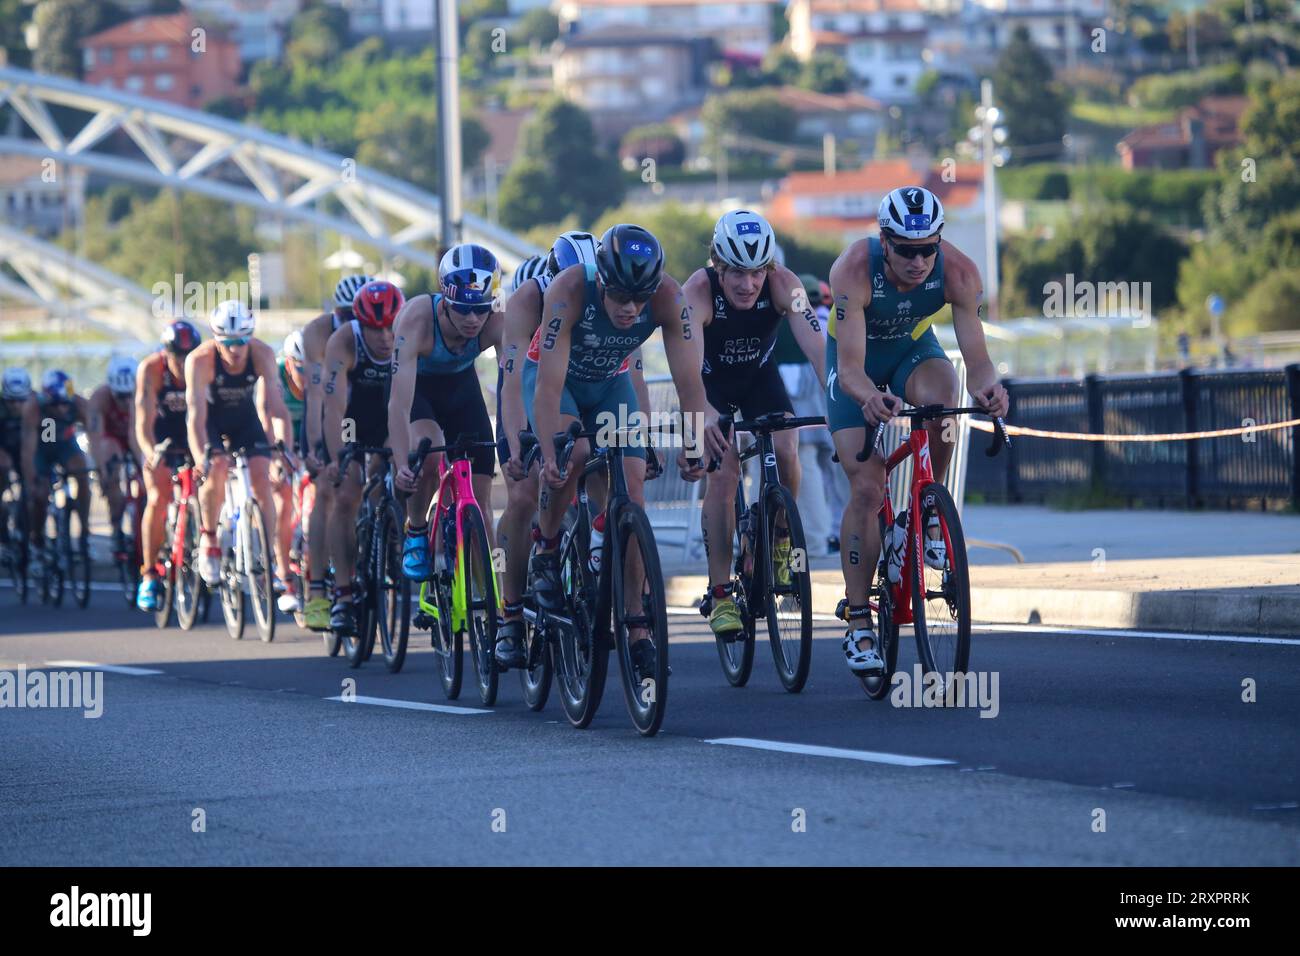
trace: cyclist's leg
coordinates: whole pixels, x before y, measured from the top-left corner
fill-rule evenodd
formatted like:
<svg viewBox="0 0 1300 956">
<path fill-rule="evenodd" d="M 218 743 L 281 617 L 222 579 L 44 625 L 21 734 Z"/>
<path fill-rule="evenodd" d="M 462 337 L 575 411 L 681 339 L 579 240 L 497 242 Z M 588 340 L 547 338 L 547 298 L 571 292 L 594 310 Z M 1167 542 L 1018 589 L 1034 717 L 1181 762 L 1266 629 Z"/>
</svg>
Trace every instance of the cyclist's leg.
<svg viewBox="0 0 1300 956">
<path fill-rule="evenodd" d="M 87 462 L 85 456 L 75 444 L 70 443 L 73 450 L 64 452 L 62 458 L 65 469 L 69 472 L 76 489 L 74 500 L 76 510 L 81 520 L 82 537 L 87 540 L 89 535 L 89 513 L 91 502 L 91 485 Z"/>
<path fill-rule="evenodd" d="M 952 362 L 948 359 L 931 327 L 916 343 L 904 359 L 890 381 L 890 391 L 897 395 L 904 395 L 912 406 L 932 404 L 948 405 L 957 400 L 958 378 Z M 927 421 L 927 427 L 932 466 L 936 480 L 943 480 L 954 450 L 957 431 L 955 418 Z"/>
<path fill-rule="evenodd" d="M 325 480 L 323 469 L 313 483 L 314 491 L 314 502 L 309 513 L 305 537 L 311 576 L 307 601 L 327 601 L 324 588 L 328 562 L 329 545 L 328 524 L 332 506 L 333 487 L 331 481 Z M 327 464 L 329 459 L 323 444 L 317 448 L 316 457 L 318 461 Z"/>
<path fill-rule="evenodd" d="M 740 410 L 744 417 L 751 420 L 765 414 L 781 412 L 787 417 L 794 417 L 794 408 L 776 363 L 770 361 L 759 367 L 749 380 L 745 390 L 740 397 Z M 793 429 L 774 433 L 772 437 L 780 479 L 791 494 L 797 497 L 801 481 L 802 471 L 798 451 L 798 432 Z"/>
<path fill-rule="evenodd" d="M 582 465 L 589 456 L 590 448 L 587 440 L 581 439 L 574 444 L 567 476 L 562 488 L 553 488 L 539 481 L 538 518 L 539 532 L 543 540 L 538 542 L 538 552 L 549 553 L 557 549 L 564 515 L 573 497 Z M 571 422 L 579 419 L 579 406 L 574 394 L 574 384 L 566 381 L 561 393 L 560 408 L 560 429 L 567 429 Z M 536 422 L 534 403 L 537 366 L 530 362 L 525 364 L 522 382 L 526 412 L 529 422 Z M 538 436 L 541 441 L 552 440 L 547 436 Z"/>
<path fill-rule="evenodd" d="M 334 490 L 332 512 L 329 523 L 330 555 L 335 571 L 334 606 L 351 601 L 352 580 L 355 573 L 356 531 L 355 525 L 361 502 L 363 462 L 354 460 L 349 462 L 347 471 L 338 487 Z"/>
<path fill-rule="evenodd" d="M 278 481 L 273 475 L 272 482 L 272 495 L 275 505 L 277 531 L 275 541 L 278 574 L 287 579 L 289 572 L 289 554 L 291 549 L 294 523 L 294 503 L 292 477 L 287 465 L 283 465 Z"/>
<path fill-rule="evenodd" d="M 156 576 L 155 559 L 163 544 L 167 511 L 172 499 L 171 469 L 164 459 L 152 467 L 145 467 L 143 474 L 146 491 L 146 502 L 142 519 L 142 577 L 152 579 Z"/>
<path fill-rule="evenodd" d="M 722 459 L 718 469 L 710 475 L 706 485 L 701 514 L 701 532 L 706 554 L 710 592 L 717 601 L 724 597 L 716 591 L 725 586 L 731 577 L 732 542 L 735 531 L 734 501 L 740 472 L 740 462 L 733 442 Z M 706 395 L 710 405 L 722 413 L 734 413 L 739 407 L 738 388 L 725 388 L 722 382 L 711 377 L 705 379 Z M 728 624 L 727 630 L 738 630 L 739 618 Z"/>
<path fill-rule="evenodd" d="M 107 503 L 112 539 L 116 545 L 121 529 L 121 518 L 127 501 L 121 486 L 121 474 L 124 467 L 125 450 L 114 438 L 105 436 L 101 444 L 101 450 L 107 453 L 100 464 L 100 489 Z"/>
</svg>

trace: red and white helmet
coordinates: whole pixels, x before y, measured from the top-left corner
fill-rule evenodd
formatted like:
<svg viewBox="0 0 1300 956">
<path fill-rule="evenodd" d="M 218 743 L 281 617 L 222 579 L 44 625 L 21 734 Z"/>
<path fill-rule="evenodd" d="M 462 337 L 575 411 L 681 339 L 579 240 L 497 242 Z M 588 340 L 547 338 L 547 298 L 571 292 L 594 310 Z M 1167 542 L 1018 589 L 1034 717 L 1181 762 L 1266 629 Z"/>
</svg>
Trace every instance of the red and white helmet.
<svg viewBox="0 0 1300 956">
<path fill-rule="evenodd" d="M 405 303 L 403 292 L 391 283 L 381 280 L 372 280 L 360 288 L 356 294 L 352 303 L 353 314 L 363 325 L 381 329 L 391 327 L 397 314 Z"/>
</svg>

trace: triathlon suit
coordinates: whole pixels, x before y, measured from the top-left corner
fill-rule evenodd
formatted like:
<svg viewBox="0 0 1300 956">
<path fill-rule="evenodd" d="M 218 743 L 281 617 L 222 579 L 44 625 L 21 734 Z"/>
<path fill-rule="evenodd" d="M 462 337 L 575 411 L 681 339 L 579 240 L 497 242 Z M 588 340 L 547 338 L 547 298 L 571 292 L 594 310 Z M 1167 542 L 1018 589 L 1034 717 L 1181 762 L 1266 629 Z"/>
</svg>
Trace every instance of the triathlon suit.
<svg viewBox="0 0 1300 956">
<path fill-rule="evenodd" d="M 420 356 L 417 364 L 418 372 L 409 421 L 433 420 L 440 426 L 446 440 L 452 442 L 462 435 L 470 440 L 491 441 L 494 436 L 474 364 L 482 349 L 479 337 L 469 340 L 461 352 L 454 352 L 446 344 L 441 331 L 438 314 L 442 293 L 430 293 L 432 304 L 433 346 L 429 354 Z M 490 476 L 495 474 L 492 449 L 476 448 L 469 455 L 473 473 Z"/>
<path fill-rule="evenodd" d="M 498 459 L 503 466 L 508 459 L 509 447 L 504 436 L 501 399 L 503 383 L 503 374 L 499 366 L 497 393 L 497 421 L 496 435 L 498 443 Z M 527 358 L 537 363 L 540 349 L 541 327 L 541 313 L 539 312 L 538 325 L 531 340 L 527 353 Z M 544 274 L 529 280 L 538 283 L 543 296 L 553 278 Z M 630 359 L 625 359 L 619 370 L 620 374 L 630 369 Z M 532 399 L 525 399 L 526 406 Z M 531 430 L 532 426 L 530 421 L 527 427 Z M 521 379 L 521 389 L 523 384 Z"/>
<path fill-rule="evenodd" d="M 769 272 L 753 308 L 741 310 L 727 302 L 715 269 L 710 267 L 705 270 L 709 279 L 713 305 L 712 319 L 704 329 L 704 355 L 702 376 L 708 402 L 721 413 L 738 410 L 745 419 L 752 419 L 760 415 L 780 411 L 793 415 L 793 407 L 775 362 L 770 361 L 782 320 L 772 300 Z"/>
<path fill-rule="evenodd" d="M 155 444 L 170 440 L 170 445 L 163 459 L 167 466 L 174 469 L 183 465 L 188 449 L 186 388 L 170 371 L 165 356 L 160 355 L 158 359 L 162 366 L 159 385 L 156 395 L 156 414 L 153 424 L 153 437 Z"/>
<path fill-rule="evenodd" d="M 37 441 L 36 468 L 38 474 L 48 474 L 56 463 L 66 466 L 74 456 L 81 454 L 81 449 L 76 440 L 77 425 L 77 411 L 74 397 L 64 401 L 54 402 L 42 393 L 39 400 L 42 429 L 47 418 L 55 424 L 54 442 Z"/>
<path fill-rule="evenodd" d="M 865 371 L 875 384 L 904 399 L 907 380 L 918 364 L 931 358 L 948 359 L 932 327 L 932 316 L 944 307 L 943 250 L 939 249 L 932 272 L 919 286 L 906 292 L 899 291 L 886 277 L 883 250 L 879 237 L 870 237 L 869 257 L 872 288 L 870 304 L 864 309 L 866 328 Z M 843 392 L 838 383 L 835 317 L 833 311 L 829 321 L 826 359 L 827 379 L 828 427 L 832 432 L 847 428 L 867 428 L 866 422 L 858 402 Z"/>
<path fill-rule="evenodd" d="M 560 402 L 560 413 L 581 419 L 585 431 L 599 427 L 598 417 L 604 412 L 622 426 L 639 407 L 630 376 L 623 375 L 628 357 L 653 334 L 658 327 L 649 317 L 649 301 L 635 322 L 626 330 L 615 328 L 604 308 L 602 298 L 597 291 L 595 266 L 587 263 L 583 317 L 572 329 L 569 361 Z M 529 422 L 535 422 L 534 399 L 539 368 L 541 328 L 530 347 L 522 378 L 523 395 Z M 630 442 L 624 449 L 625 456 L 646 458 L 646 449 Z"/>
<path fill-rule="evenodd" d="M 24 409 L 27 401 L 16 401 L 0 398 L 0 452 L 6 453 L 10 460 L 10 466 L 16 471 L 21 471 L 21 457 Z M 7 479 L 7 475 L 0 474 L 0 487 L 2 487 Z"/>
<path fill-rule="evenodd" d="M 215 375 L 207 391 L 208 411 L 206 426 L 206 440 L 210 445 L 221 448 L 224 440 L 231 451 L 244 447 L 246 457 L 270 457 L 266 434 L 258 415 L 255 399 L 255 392 L 259 376 L 254 370 L 252 352 L 250 348 L 243 372 L 234 372 L 227 369 L 218 350 L 213 349 Z"/>
<path fill-rule="evenodd" d="M 277 358 L 277 366 L 285 404 L 292 423 L 292 429 L 293 451 L 299 455 L 306 444 L 306 438 L 304 425 L 305 413 L 305 393 L 300 397 L 295 395 L 292 383 L 286 368 L 286 360 L 283 355 Z"/>
<path fill-rule="evenodd" d="M 348 374 L 350 388 L 345 417 L 356 423 L 355 439 L 358 444 L 371 447 L 382 447 L 386 445 L 388 433 L 388 404 L 391 386 L 392 367 L 391 356 L 387 359 L 376 359 L 365 344 L 361 323 L 355 319 L 349 322 L 354 338 L 355 359 L 353 368 Z"/>
<path fill-rule="evenodd" d="M 327 464 L 331 461 L 325 440 L 322 426 L 321 440 L 317 443 L 315 450 L 315 456 L 318 461 Z M 343 323 L 337 313 L 331 310 L 330 314 L 331 328 L 331 335 L 340 328 Z M 320 413 L 323 427 L 324 402 L 320 401 Z M 304 427 L 302 439 L 304 448 L 306 444 L 306 432 Z"/>
</svg>

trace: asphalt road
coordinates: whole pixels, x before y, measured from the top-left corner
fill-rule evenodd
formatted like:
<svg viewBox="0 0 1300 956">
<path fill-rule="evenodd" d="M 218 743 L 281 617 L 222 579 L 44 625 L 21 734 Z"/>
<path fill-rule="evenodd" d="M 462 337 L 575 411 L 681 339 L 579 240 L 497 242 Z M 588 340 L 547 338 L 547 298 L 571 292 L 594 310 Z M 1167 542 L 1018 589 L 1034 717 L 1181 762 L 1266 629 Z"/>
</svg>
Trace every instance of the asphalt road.
<svg viewBox="0 0 1300 956">
<path fill-rule="evenodd" d="M 673 616 L 673 669 L 667 718 L 659 738 L 642 740 L 631 727 L 614 674 L 593 728 L 577 732 L 567 724 L 554 697 L 540 715 L 523 706 L 515 673 L 503 676 L 499 705 L 482 713 L 469 675 L 458 713 L 332 701 L 352 677 L 362 698 L 446 705 L 427 646 L 412 653 L 402 674 L 389 675 L 378 657 L 358 670 L 323 655 L 320 640 L 282 619 L 275 644 L 229 640 L 220 624 L 160 632 L 108 590 L 95 592 L 90 609 L 18 607 L 14 592 L 0 587 L 0 670 L 65 661 L 136 666 L 159 674 L 105 673 L 102 717 L 67 709 L 0 709 L 0 865 L 269 864 L 837 864 L 1296 865 L 1300 860 L 1300 644 L 979 630 L 971 666 L 998 676 L 997 710 L 905 708 L 868 700 L 843 666 L 834 622 L 819 623 L 811 680 L 797 697 L 781 690 L 762 642 L 748 688 L 727 687 L 703 619 L 694 613 Z M 905 638 L 899 665 L 910 670 L 915 653 Z M 1256 703 L 1241 700 L 1246 678 L 1254 681 Z"/>
</svg>

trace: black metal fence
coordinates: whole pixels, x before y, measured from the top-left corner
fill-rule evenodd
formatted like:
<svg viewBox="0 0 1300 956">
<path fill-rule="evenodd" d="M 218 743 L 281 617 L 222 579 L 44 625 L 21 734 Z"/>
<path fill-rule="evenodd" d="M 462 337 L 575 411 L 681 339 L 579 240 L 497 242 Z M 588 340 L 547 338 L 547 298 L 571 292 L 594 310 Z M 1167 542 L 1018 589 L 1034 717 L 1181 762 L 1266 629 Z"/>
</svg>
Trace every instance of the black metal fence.
<svg viewBox="0 0 1300 956">
<path fill-rule="evenodd" d="M 969 460 L 965 490 L 995 501 L 1034 501 L 1093 492 L 1158 506 L 1264 506 L 1288 503 L 1300 510 L 1300 426 L 1214 438 L 1147 442 L 1088 442 L 1020 436 L 1014 439 L 1010 454 L 991 459 L 973 454 Z M 1189 370 L 1155 375 L 1092 375 L 1081 381 L 1065 379 L 1010 379 L 1005 382 L 1011 397 L 1010 423 L 1035 429 L 1098 434 L 1165 434 L 1247 427 L 1300 418 L 1300 364 L 1283 369 L 1228 371 Z"/>
</svg>

